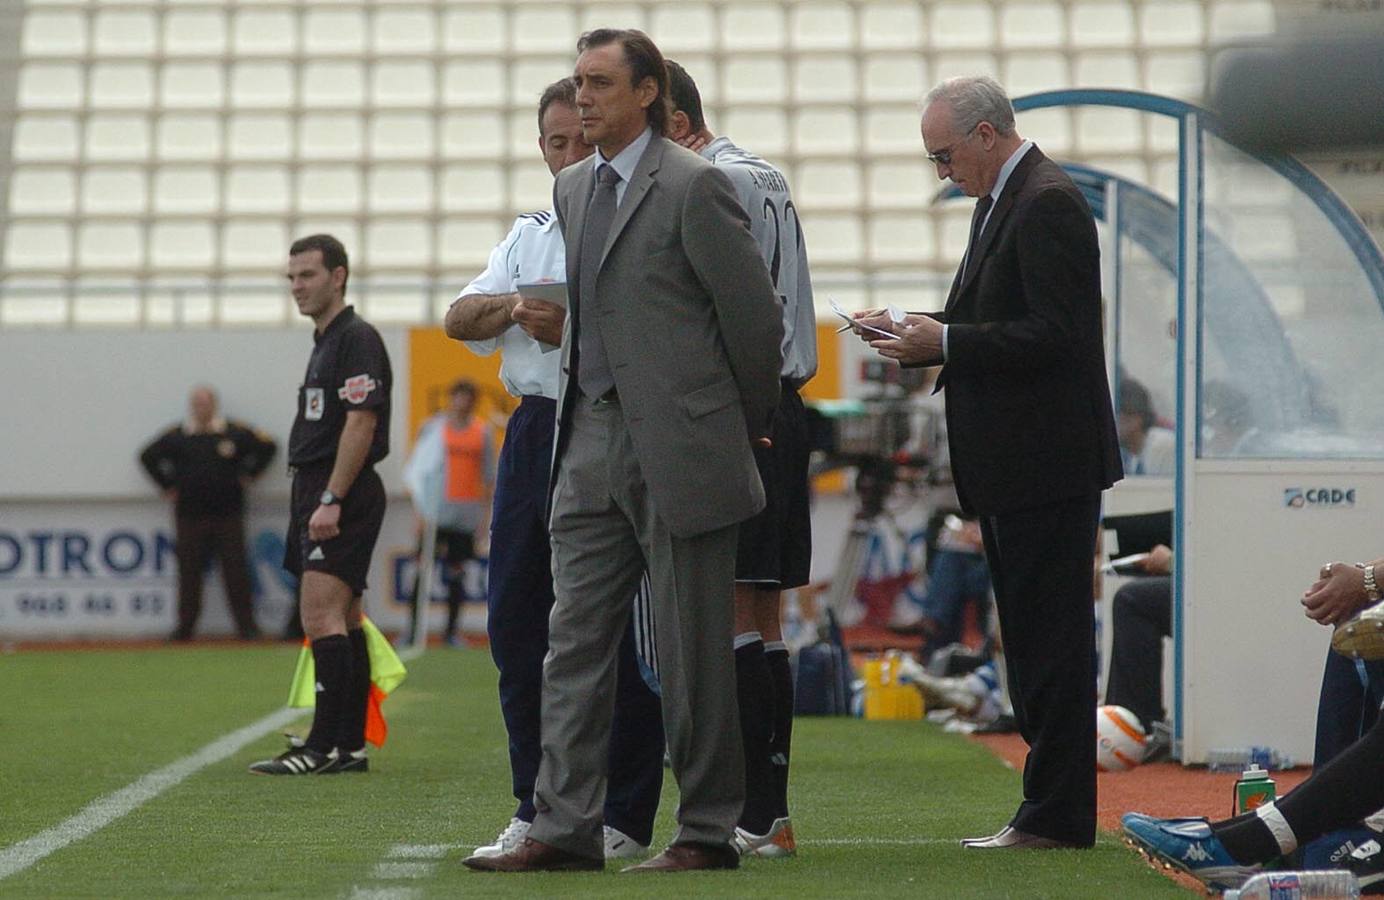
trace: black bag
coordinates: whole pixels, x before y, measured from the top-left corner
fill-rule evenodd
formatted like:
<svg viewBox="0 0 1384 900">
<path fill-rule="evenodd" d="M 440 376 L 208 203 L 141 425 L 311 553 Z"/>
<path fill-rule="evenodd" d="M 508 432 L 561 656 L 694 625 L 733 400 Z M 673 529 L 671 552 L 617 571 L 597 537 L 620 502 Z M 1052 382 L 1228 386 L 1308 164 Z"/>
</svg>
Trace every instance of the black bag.
<svg viewBox="0 0 1384 900">
<path fill-rule="evenodd" d="M 826 610 L 827 624 L 822 640 L 798 651 L 795 660 L 795 715 L 850 715 L 853 673 L 839 626 L 831 610 Z"/>
</svg>

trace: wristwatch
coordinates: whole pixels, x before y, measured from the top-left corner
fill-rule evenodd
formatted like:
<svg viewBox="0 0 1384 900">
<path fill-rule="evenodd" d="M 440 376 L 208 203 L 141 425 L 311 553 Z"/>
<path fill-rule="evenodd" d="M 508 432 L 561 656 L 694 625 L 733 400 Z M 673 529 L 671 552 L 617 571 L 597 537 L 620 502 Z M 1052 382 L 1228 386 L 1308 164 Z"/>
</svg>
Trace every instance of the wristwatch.
<svg viewBox="0 0 1384 900">
<path fill-rule="evenodd" d="M 1368 600 L 1372 603 L 1378 602 L 1382 595 L 1379 587 L 1376 581 L 1375 568 L 1372 564 L 1364 563 L 1357 563 L 1357 566 L 1363 570 L 1363 586 L 1367 596 Z"/>
<path fill-rule="evenodd" d="M 336 495 L 329 489 L 323 491 L 319 499 L 319 503 L 324 506 L 327 506 L 339 504 L 341 498 Z"/>
</svg>

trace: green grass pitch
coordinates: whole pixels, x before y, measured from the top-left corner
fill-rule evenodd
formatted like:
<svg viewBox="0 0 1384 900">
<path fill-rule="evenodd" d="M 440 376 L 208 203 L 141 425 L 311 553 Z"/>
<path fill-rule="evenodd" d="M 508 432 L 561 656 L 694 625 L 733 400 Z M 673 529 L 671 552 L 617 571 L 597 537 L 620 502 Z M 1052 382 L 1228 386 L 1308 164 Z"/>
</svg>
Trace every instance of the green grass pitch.
<svg viewBox="0 0 1384 900">
<path fill-rule="evenodd" d="M 749 860 L 738 871 L 667 876 L 621 876 L 612 864 L 604 874 L 497 875 L 468 872 L 459 863 L 470 847 L 491 840 L 513 811 L 492 663 L 484 650 L 436 650 L 411 663 L 409 681 L 384 705 L 392 733 L 384 750 L 373 752 L 370 775 L 323 778 L 267 778 L 246 773 L 248 762 L 279 752 L 283 741 L 274 733 L 201 770 L 108 825 L 0 881 L 0 897 L 375 897 L 514 896 L 640 897 L 666 893 L 719 897 L 1153 897 L 1183 893 L 1107 834 L 1093 851 L 982 854 L 960 849 L 957 838 L 992 832 L 1005 822 L 1019 795 L 1018 777 L 979 746 L 923 723 L 883 723 L 844 719 L 798 719 L 795 729 L 791 802 L 800 855 L 788 861 Z M 297 648 L 280 646 L 21 653 L 0 657 L 0 735 L 5 749 L 0 777 L 0 852 L 57 825 L 102 797 L 272 712 L 285 698 Z M 669 777 L 654 841 L 669 840 L 677 794 Z"/>
</svg>

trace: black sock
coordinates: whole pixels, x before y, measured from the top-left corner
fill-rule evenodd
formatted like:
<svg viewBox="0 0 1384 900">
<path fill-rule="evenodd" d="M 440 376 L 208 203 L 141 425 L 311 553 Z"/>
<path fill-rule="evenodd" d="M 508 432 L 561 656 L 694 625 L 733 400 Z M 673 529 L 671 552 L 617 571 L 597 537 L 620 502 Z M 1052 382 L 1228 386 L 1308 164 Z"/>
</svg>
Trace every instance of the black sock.
<svg viewBox="0 0 1384 900">
<path fill-rule="evenodd" d="M 746 770 L 746 800 L 739 822 L 740 827 L 756 835 L 767 834 L 774 820 L 774 772 L 769 761 L 772 730 L 772 689 L 762 641 L 757 632 L 737 636 L 737 643 L 744 643 L 735 649 L 737 691 Z"/>
<path fill-rule="evenodd" d="M 1257 862 L 1268 862 L 1282 855 L 1277 841 L 1267 824 L 1253 811 L 1212 825 L 1213 834 L 1222 844 L 1235 861 L 1245 865 Z"/>
<path fill-rule="evenodd" d="M 362 749 L 365 744 L 365 726 L 371 680 L 371 672 L 364 629 L 357 628 L 348 631 L 352 663 L 351 677 L 342 720 L 342 729 L 337 746 L 345 753 Z"/>
<path fill-rule="evenodd" d="M 463 594 L 462 573 L 457 573 L 451 577 L 447 586 L 448 592 L 447 602 L 448 606 L 448 615 L 444 637 L 449 637 L 457 634 L 457 625 L 463 602 Z"/>
<path fill-rule="evenodd" d="M 336 747 L 351 685 L 352 665 L 350 642 L 345 635 L 331 635 L 314 640 L 311 645 L 315 665 L 316 693 L 316 707 L 311 730 L 306 740 L 307 748 L 324 754 Z"/>
<path fill-rule="evenodd" d="M 765 658 L 770 674 L 770 681 L 773 687 L 772 737 L 770 745 L 771 761 L 775 771 L 776 803 L 776 817 L 788 817 L 788 789 L 789 765 L 794 708 L 794 686 L 788 650 L 782 641 L 774 641 L 766 645 Z"/>
</svg>

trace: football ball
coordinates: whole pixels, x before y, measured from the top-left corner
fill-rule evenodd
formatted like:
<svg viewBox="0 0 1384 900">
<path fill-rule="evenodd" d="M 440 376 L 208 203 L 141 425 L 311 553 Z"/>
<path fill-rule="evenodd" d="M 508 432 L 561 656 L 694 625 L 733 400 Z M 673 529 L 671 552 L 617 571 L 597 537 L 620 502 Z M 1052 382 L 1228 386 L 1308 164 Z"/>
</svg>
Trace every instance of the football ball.
<svg viewBox="0 0 1384 900">
<path fill-rule="evenodd" d="M 1146 737 L 1138 718 L 1126 708 L 1112 705 L 1098 707 L 1097 714 L 1097 765 L 1099 770 L 1109 772 L 1129 770 L 1139 765 L 1144 758 Z"/>
</svg>

